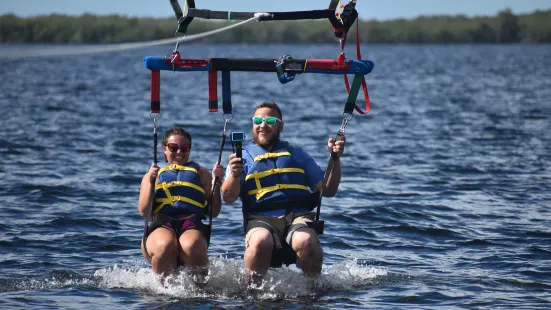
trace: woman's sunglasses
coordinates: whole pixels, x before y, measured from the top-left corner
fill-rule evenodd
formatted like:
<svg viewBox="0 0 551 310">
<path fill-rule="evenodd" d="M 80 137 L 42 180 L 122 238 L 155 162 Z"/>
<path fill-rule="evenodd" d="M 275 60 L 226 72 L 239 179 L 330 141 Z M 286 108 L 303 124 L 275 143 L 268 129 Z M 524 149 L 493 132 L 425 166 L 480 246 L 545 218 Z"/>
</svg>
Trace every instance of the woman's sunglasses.
<svg viewBox="0 0 551 310">
<path fill-rule="evenodd" d="M 187 153 L 190 149 L 190 145 L 188 144 L 183 144 L 179 145 L 176 143 L 168 143 L 166 146 L 170 152 L 177 152 L 179 148 L 182 152 Z"/>
<path fill-rule="evenodd" d="M 282 122 L 282 120 L 278 118 L 274 117 L 254 117 L 252 118 L 254 126 L 255 125 L 260 125 L 264 122 L 268 125 L 274 125 L 278 122 Z"/>
</svg>

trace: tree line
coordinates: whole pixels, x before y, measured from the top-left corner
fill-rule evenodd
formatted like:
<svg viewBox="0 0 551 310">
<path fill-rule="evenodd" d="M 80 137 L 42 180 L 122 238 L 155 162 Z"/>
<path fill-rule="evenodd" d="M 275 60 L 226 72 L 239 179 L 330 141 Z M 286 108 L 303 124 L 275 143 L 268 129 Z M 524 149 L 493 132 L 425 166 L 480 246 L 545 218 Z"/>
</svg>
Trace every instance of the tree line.
<svg viewBox="0 0 551 310">
<path fill-rule="evenodd" d="M 372 20 L 360 20 L 360 41 L 364 43 L 410 43 L 414 44 L 467 43 L 551 43 L 551 10 L 537 11 L 528 14 L 514 15 L 510 9 L 505 9 L 492 16 L 483 16 L 469 17 L 462 15 L 421 16 L 413 19 L 398 19 L 382 21 Z M 56 14 L 23 18 L 12 14 L 0 15 L 0 43 L 116 43 L 154 40 L 172 37 L 175 33 L 177 22 L 175 18 L 139 18 L 116 15 L 102 15 L 85 14 L 78 16 L 72 16 Z M 252 22 L 232 30 L 203 39 L 203 43 L 323 43 L 334 42 L 332 27 L 328 21 L 317 20 L 315 21 L 277 21 L 257 23 Z M 188 34 L 199 33 L 219 28 L 233 23 L 194 19 L 189 28 Z M 349 33 L 349 41 L 354 41 L 356 27 L 352 26 Z"/>
</svg>

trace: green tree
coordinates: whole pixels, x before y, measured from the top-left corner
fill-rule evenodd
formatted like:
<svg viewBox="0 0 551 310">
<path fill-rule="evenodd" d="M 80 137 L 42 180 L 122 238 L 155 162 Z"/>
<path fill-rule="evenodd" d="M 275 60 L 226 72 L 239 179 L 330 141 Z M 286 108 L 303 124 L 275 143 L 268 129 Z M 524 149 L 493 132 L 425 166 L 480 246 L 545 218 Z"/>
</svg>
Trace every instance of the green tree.
<svg viewBox="0 0 551 310">
<path fill-rule="evenodd" d="M 498 13 L 498 34 L 497 41 L 500 43 L 515 43 L 520 42 L 520 28 L 517 16 L 513 14 L 511 10 L 508 8 L 503 10 Z"/>
</svg>

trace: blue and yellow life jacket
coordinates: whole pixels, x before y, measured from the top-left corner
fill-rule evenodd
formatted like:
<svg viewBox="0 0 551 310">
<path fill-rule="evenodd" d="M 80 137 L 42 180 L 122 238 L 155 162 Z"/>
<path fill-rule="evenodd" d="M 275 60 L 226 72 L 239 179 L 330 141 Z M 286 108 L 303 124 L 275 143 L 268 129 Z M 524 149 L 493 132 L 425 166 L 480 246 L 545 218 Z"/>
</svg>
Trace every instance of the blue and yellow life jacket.
<svg viewBox="0 0 551 310">
<path fill-rule="evenodd" d="M 205 217 L 205 210 L 208 203 L 206 197 L 205 191 L 200 181 L 199 173 L 200 167 L 197 163 L 190 162 L 185 165 L 178 165 L 174 164 L 160 169 L 158 183 L 155 187 L 155 205 L 154 214 L 160 213 L 169 215 L 190 214 L 195 214 L 200 218 Z"/>
<path fill-rule="evenodd" d="M 310 191 L 304 169 L 293 157 L 293 147 L 287 143 L 279 143 L 274 150 L 269 152 L 262 148 L 253 144 L 245 146 L 244 149 L 254 160 L 245 178 L 245 188 L 242 194 L 243 201 L 247 212 L 257 212 L 283 209 L 287 209 L 290 203 L 310 196 Z"/>
</svg>

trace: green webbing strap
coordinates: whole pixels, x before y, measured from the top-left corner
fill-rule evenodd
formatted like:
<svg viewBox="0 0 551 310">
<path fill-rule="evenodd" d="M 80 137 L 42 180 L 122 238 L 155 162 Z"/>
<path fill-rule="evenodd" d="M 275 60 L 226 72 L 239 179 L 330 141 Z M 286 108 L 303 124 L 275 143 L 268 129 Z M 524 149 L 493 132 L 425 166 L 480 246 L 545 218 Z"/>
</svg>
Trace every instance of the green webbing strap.
<svg viewBox="0 0 551 310">
<path fill-rule="evenodd" d="M 363 76 L 362 74 L 355 74 L 347 100 L 345 104 L 344 111 L 345 114 L 352 114 L 353 112 L 356 101 L 359 91 L 360 88 L 362 84 Z"/>
</svg>

